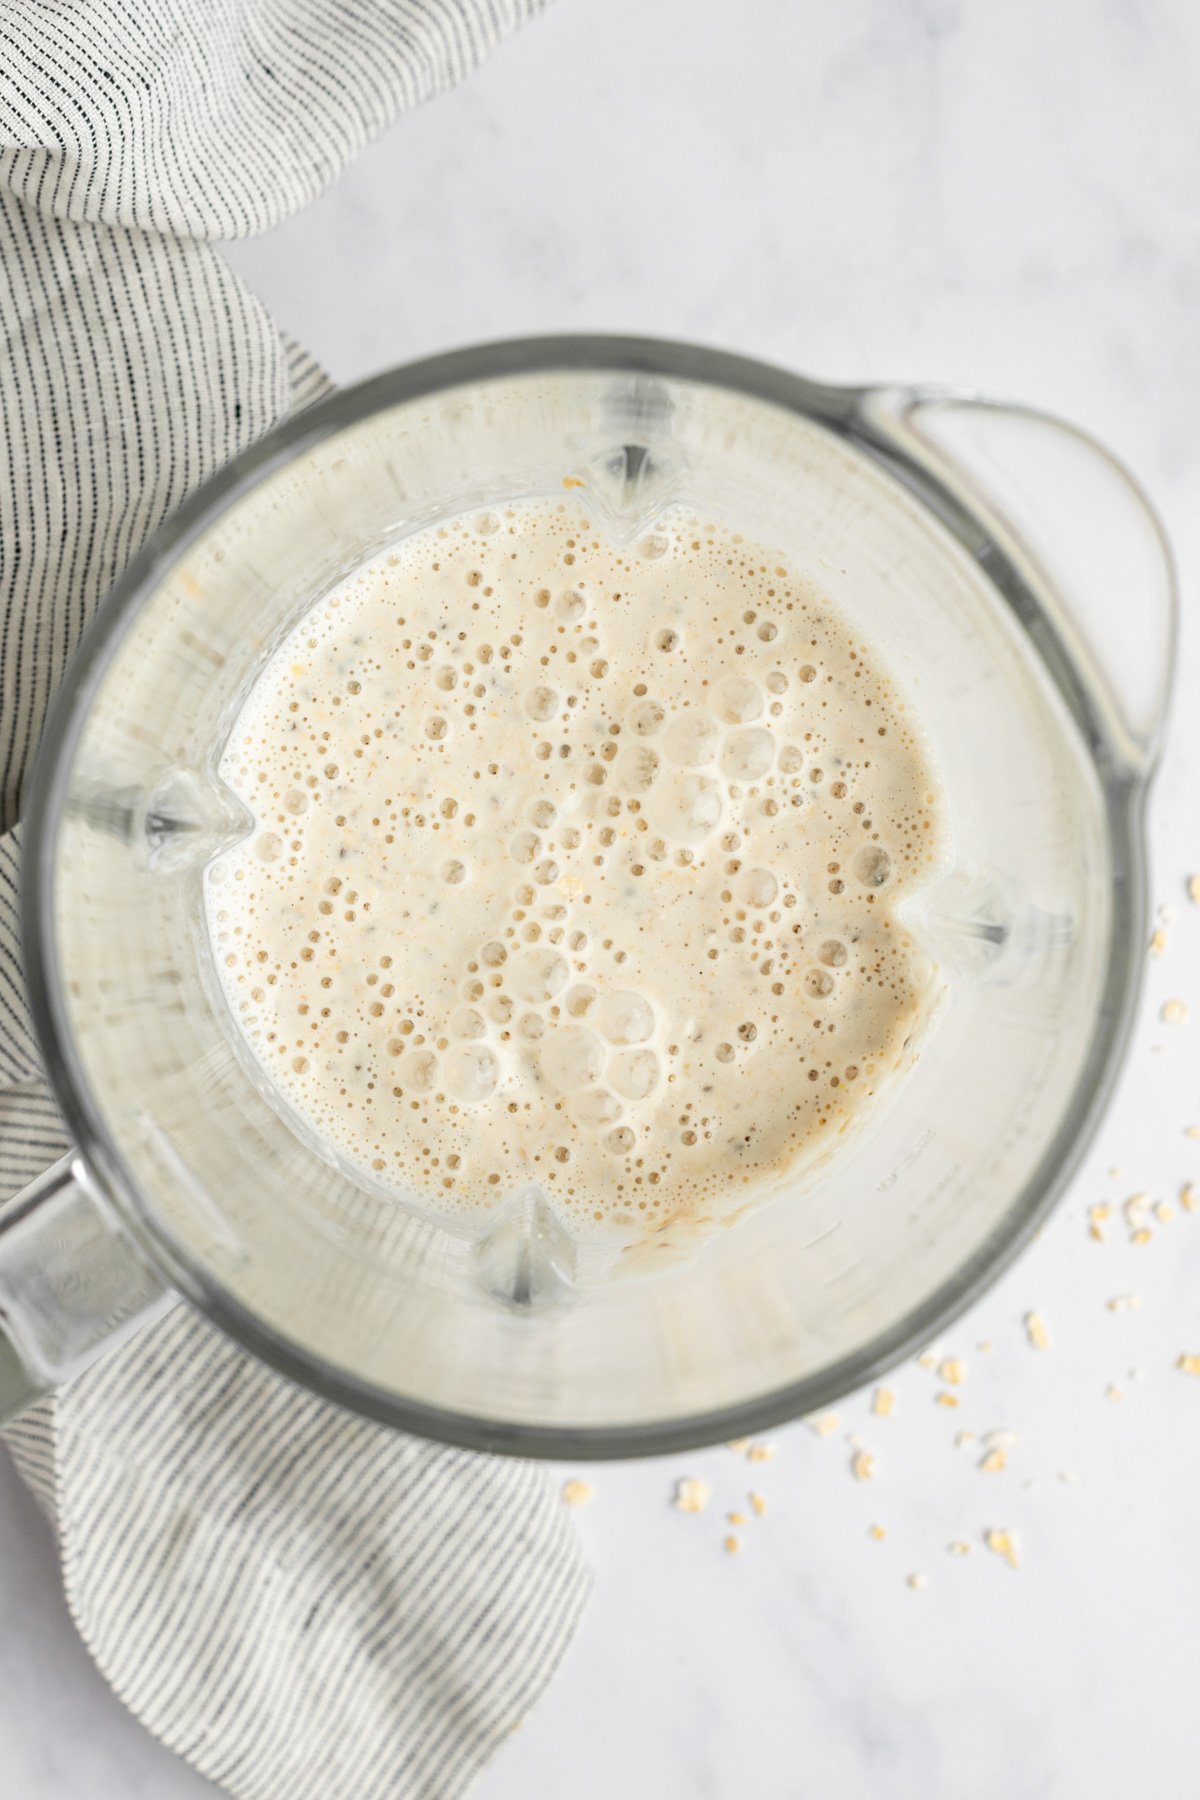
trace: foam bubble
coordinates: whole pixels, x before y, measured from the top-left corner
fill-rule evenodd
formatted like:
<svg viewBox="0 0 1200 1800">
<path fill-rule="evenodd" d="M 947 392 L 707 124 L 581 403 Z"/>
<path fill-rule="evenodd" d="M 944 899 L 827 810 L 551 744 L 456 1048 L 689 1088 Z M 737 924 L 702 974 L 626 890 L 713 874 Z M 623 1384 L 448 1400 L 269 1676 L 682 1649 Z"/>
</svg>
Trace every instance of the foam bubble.
<svg viewBox="0 0 1200 1800">
<path fill-rule="evenodd" d="M 456 1010 L 451 1016 L 449 1025 L 452 1035 L 467 1040 L 479 1039 L 485 1035 L 486 1027 L 483 1017 L 474 1007 L 463 1007 Z"/>
<path fill-rule="evenodd" d="M 531 863 L 541 848 L 542 840 L 536 832 L 529 830 L 520 830 L 509 841 L 509 851 L 514 861 L 523 864 Z"/>
<path fill-rule="evenodd" d="M 529 690 L 525 698 L 525 709 L 529 716 L 539 722 L 549 721 L 559 712 L 561 703 L 559 695 L 552 687 L 539 685 Z"/>
<path fill-rule="evenodd" d="M 570 1102 L 572 1115 L 582 1125 L 596 1129 L 613 1125 L 620 1118 L 622 1109 L 619 1101 L 611 1092 L 598 1088 L 591 1088 L 575 1095 Z"/>
<path fill-rule="evenodd" d="M 651 1094 L 659 1081 L 661 1070 L 658 1058 L 653 1050 L 648 1048 L 622 1052 L 615 1056 L 609 1074 L 609 1079 L 617 1093 L 632 1101 L 641 1101 Z"/>
<path fill-rule="evenodd" d="M 655 1021 L 653 1008 L 643 994 L 630 990 L 617 990 L 603 995 L 595 1010 L 595 1022 L 598 1028 L 611 1043 L 620 1046 L 640 1044 L 649 1039 L 654 1030 Z"/>
<path fill-rule="evenodd" d="M 877 889 L 885 885 L 891 873 L 892 863 L 890 856 L 882 847 L 875 845 L 864 845 L 857 853 L 854 859 L 854 871 L 859 880 L 868 888 Z"/>
<path fill-rule="evenodd" d="M 773 903 L 779 893 L 779 881 L 771 870 L 763 867 L 755 867 L 745 871 L 741 881 L 742 890 L 747 904 L 754 907 L 767 907 Z"/>
<path fill-rule="evenodd" d="M 488 1099 L 494 1093 L 499 1081 L 499 1064 L 495 1053 L 486 1044 L 462 1043 L 451 1048 L 445 1058 L 445 1079 L 448 1090 L 458 1099 L 467 1103 L 478 1103 Z"/>
<path fill-rule="evenodd" d="M 406 1086 L 418 1092 L 427 1092 L 433 1089 L 437 1081 L 439 1070 L 438 1058 L 432 1052 L 421 1050 L 406 1057 L 404 1067 L 404 1080 Z"/>
<path fill-rule="evenodd" d="M 689 771 L 672 772 L 656 789 L 653 798 L 652 822 L 657 830 L 680 843 L 693 846 L 701 844 L 720 823 L 723 807 L 722 788 L 713 777 Z"/>
<path fill-rule="evenodd" d="M 584 1026 L 569 1026 L 554 1032 L 545 1044 L 541 1056 L 541 1065 L 546 1078 L 560 1092 L 567 1093 L 595 1084 L 604 1072 L 606 1057 L 605 1046 L 597 1033 Z"/>
<path fill-rule="evenodd" d="M 653 735 L 661 729 L 666 716 L 665 709 L 658 701 L 647 699 L 639 702 L 632 708 L 629 717 L 630 727 L 636 736 L 645 737 Z"/>
<path fill-rule="evenodd" d="M 720 743 L 720 731 L 716 721 L 704 711 L 690 710 L 675 717 L 667 728 L 664 738 L 664 745 L 667 755 L 674 763 L 687 767 L 699 767 L 709 764 L 715 759 Z"/>
<path fill-rule="evenodd" d="M 566 983 L 569 973 L 567 962 L 557 951 L 549 948 L 523 950 L 510 964 L 507 983 L 516 998 L 525 1002 L 535 1004 L 545 1003 L 555 997 Z"/>
<path fill-rule="evenodd" d="M 620 771 L 626 789 L 637 796 L 647 793 L 654 784 L 660 769 L 660 758 L 655 750 L 643 743 L 631 746 L 629 751 L 621 758 Z"/>
<path fill-rule="evenodd" d="M 721 683 L 718 692 L 718 707 L 720 718 L 731 724 L 748 724 L 762 715 L 764 704 L 762 693 L 753 681 L 740 677 L 731 677 Z"/>
<path fill-rule="evenodd" d="M 721 768 L 728 780 L 740 782 L 751 782 L 759 779 L 769 771 L 774 760 L 775 746 L 770 731 L 763 727 L 751 727 L 732 734 L 727 741 L 721 758 Z"/>
</svg>

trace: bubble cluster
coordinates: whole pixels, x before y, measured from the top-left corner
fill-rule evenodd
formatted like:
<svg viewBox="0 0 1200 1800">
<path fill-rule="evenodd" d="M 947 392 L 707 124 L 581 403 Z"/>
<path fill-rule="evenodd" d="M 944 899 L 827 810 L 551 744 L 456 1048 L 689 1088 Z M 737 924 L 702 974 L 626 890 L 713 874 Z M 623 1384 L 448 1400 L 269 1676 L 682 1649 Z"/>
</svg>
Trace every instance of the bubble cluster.
<svg viewBox="0 0 1200 1800">
<path fill-rule="evenodd" d="M 716 1218 L 836 1136 L 919 1044 L 935 974 L 904 931 L 896 904 L 936 869 L 944 844 L 938 795 L 913 718 L 868 643 L 778 555 L 675 508 L 632 550 L 607 543 L 576 498 L 516 505 L 424 530 L 363 567 L 303 618 L 267 667 L 230 734 L 221 773 L 255 816 L 255 832 L 209 869 L 205 904 L 215 960 L 237 1025 L 276 1087 L 364 1177 L 454 1211 L 485 1212 L 532 1178 L 576 1231 L 613 1231 L 627 1243 L 678 1217 Z"/>
</svg>

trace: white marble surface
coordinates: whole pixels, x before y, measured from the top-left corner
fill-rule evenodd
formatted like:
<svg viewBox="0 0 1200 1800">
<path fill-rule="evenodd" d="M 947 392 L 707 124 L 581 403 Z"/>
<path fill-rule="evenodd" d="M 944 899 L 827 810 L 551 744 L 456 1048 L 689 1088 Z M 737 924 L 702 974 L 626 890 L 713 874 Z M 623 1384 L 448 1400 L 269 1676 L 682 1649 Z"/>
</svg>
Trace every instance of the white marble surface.
<svg viewBox="0 0 1200 1800">
<path fill-rule="evenodd" d="M 563 0 L 467 86 L 404 122 L 305 216 L 234 256 L 268 303 L 340 380 L 469 339 L 550 329 L 613 328 L 708 339 L 831 378 L 934 377 L 1004 389 L 1074 416 L 1117 445 L 1153 488 L 1173 531 L 1184 575 L 1185 628 L 1179 704 L 1154 810 L 1157 896 L 1176 910 L 1165 956 L 1152 962 L 1138 1046 L 1095 1153 L 1058 1215 L 1008 1278 L 946 1341 L 970 1363 L 957 1411 L 933 1405 L 934 1377 L 913 1366 L 897 1375 L 895 1416 L 871 1418 L 865 1396 L 842 1408 L 843 1433 L 821 1440 L 801 1425 L 773 1434 L 774 1460 L 754 1470 L 727 1451 L 592 1472 L 596 1497 L 578 1517 L 597 1576 L 586 1625 L 551 1691 L 479 1785 L 480 1800 L 607 1800 L 615 1791 L 672 1800 L 1123 1800 L 1191 1800 L 1199 1788 L 1194 1708 L 1200 1567 L 1200 1385 L 1172 1367 L 1181 1350 L 1200 1352 L 1200 1216 L 1176 1216 L 1143 1248 L 1088 1240 L 1085 1206 L 1143 1189 L 1168 1199 L 1200 1166 L 1200 1058 L 1200 907 L 1188 905 L 1182 878 L 1200 865 L 1200 633 L 1196 621 L 1200 255 L 1195 223 L 1200 18 L 1189 0 L 1007 0 L 846 0 L 837 8 L 767 0 Z M 0 1462 L 0 1791 L 6 1800 L 184 1800 L 215 1792 L 144 1735 L 96 1676 L 65 1615 L 50 1540 L 7 1464 Z M 960 1427 L 1017 1431 L 1007 1471 L 985 1475 L 952 1440 Z M 721 1514 L 755 1485 L 769 1498 L 737 1559 L 723 1555 Z M 673 1478 L 687 1472 L 714 1482 L 710 1513 L 682 1518 L 666 1504 Z M 879 1458 L 873 1483 L 852 1480 L 844 1430 L 860 1430 Z M 980 1545 L 991 1524 L 1019 1533 L 1022 1567 L 1015 1573 Z M 1020 1323 L 1031 1306 L 1048 1321 L 1052 1347 L 1032 1351 Z M 1194 1024 L 1167 1028 L 1156 1009 L 1175 994 L 1192 1002 Z M 1110 1313 L 1109 1297 L 1140 1293 L 1140 1310 Z"/>
</svg>

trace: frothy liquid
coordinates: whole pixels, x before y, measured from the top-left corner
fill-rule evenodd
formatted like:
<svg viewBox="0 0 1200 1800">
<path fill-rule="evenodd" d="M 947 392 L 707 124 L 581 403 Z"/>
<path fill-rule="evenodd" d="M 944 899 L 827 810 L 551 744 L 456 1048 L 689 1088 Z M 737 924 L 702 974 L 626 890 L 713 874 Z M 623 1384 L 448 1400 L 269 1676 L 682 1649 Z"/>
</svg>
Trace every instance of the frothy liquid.
<svg viewBox="0 0 1200 1800">
<path fill-rule="evenodd" d="M 255 685 L 229 739 L 221 774 L 256 815 L 255 834 L 209 870 L 206 907 L 218 965 L 239 1029 L 286 1101 L 351 1165 L 446 1212 L 485 1212 L 516 1185 L 535 1180 L 574 1229 L 614 1227 L 628 1238 L 672 1220 L 728 1213 L 836 1139 L 906 1058 L 930 1007 L 931 969 L 896 916 L 896 901 L 930 875 L 943 850 L 938 794 L 914 721 L 868 643 L 774 554 L 678 512 L 634 550 L 614 548 L 574 504 L 544 501 L 419 532 L 356 573 L 303 619 Z"/>
</svg>

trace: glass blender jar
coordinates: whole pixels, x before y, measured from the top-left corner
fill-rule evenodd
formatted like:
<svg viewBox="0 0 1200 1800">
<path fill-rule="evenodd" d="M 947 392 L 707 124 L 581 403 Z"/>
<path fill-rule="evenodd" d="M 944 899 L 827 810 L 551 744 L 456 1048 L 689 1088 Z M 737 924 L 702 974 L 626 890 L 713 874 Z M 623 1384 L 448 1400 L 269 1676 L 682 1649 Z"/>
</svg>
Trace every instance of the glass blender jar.
<svg viewBox="0 0 1200 1800">
<path fill-rule="evenodd" d="M 482 346 L 383 375 L 291 419 L 229 465 L 174 516 L 118 583 L 75 658 L 46 730 L 28 812 L 23 922 L 32 1009 L 48 1072 L 77 1148 L 0 1212 L 0 1418 L 50 1388 L 179 1295 L 249 1350 L 320 1394 L 405 1429 L 483 1450 L 577 1458 L 655 1452 L 734 1437 L 827 1405 L 927 1341 L 1005 1267 L 1056 1198 L 1093 1131 L 1123 1055 L 1147 931 L 1142 811 L 1164 718 L 1176 615 L 1171 559 L 1155 515 L 1131 477 L 1090 437 L 1037 413 L 942 389 L 825 387 L 753 362 L 689 346 L 633 339 L 563 338 Z M 293 1128 L 236 1047 L 211 964 L 202 900 L 204 868 L 252 824 L 217 772 L 229 728 L 259 670 L 299 617 L 354 567 L 395 539 L 456 513 L 564 491 L 564 477 L 610 536 L 632 542 L 679 502 L 779 548 L 878 643 L 921 715 L 944 785 L 954 865 L 911 903 L 905 920 L 947 980 L 938 1026 L 892 1102 L 837 1155 L 686 1255 L 644 1261 L 618 1279 L 593 1280 L 546 1197 L 522 1177 L 479 1230 L 366 1188 Z"/>
</svg>

